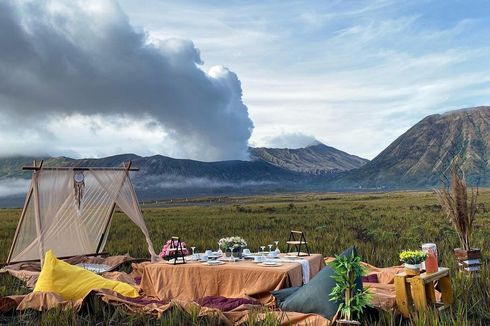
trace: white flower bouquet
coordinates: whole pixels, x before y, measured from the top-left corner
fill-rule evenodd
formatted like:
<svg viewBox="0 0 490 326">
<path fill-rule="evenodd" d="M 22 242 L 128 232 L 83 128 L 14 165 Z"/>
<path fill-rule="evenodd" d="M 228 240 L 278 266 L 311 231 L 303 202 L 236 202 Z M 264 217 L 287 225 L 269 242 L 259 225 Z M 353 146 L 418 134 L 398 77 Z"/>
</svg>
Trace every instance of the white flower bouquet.
<svg viewBox="0 0 490 326">
<path fill-rule="evenodd" d="M 218 244 L 221 250 L 227 251 L 228 250 L 233 251 L 234 249 L 246 247 L 247 245 L 246 241 L 242 238 L 238 236 L 235 236 L 231 237 L 226 237 L 219 240 Z"/>
</svg>

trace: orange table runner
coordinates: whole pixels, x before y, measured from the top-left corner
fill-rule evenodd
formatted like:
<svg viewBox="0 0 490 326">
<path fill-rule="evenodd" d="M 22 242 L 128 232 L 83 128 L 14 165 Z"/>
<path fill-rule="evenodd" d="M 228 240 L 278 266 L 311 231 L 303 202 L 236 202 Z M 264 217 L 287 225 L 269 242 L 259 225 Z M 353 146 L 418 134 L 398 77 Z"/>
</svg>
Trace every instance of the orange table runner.
<svg viewBox="0 0 490 326">
<path fill-rule="evenodd" d="M 297 262 L 285 263 L 277 267 L 270 267 L 260 266 L 250 261 L 228 262 L 222 265 L 212 266 L 190 261 L 185 264 L 174 265 L 166 263 L 145 264 L 140 286 L 147 296 L 154 297 L 161 300 L 172 299 L 193 300 L 208 296 L 222 296 L 231 298 L 244 297 L 253 297 L 266 304 L 271 301 L 270 291 L 278 290 L 283 288 L 301 285 L 303 281 L 301 264 Z M 325 264 L 321 254 L 313 254 L 304 258 L 310 262 L 310 278 L 320 271 Z"/>
</svg>

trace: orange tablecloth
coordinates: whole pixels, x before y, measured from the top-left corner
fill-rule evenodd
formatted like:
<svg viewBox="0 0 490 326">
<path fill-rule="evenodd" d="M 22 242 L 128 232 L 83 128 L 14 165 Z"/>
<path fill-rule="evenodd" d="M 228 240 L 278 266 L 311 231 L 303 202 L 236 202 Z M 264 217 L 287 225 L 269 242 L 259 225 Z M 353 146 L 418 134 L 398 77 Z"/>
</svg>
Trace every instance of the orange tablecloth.
<svg viewBox="0 0 490 326">
<path fill-rule="evenodd" d="M 199 262 L 189 262 L 185 264 L 175 265 L 164 263 L 145 264 L 140 286 L 147 296 L 154 297 L 161 300 L 172 299 L 193 300 L 208 296 L 221 296 L 233 298 L 242 297 L 253 297 L 267 304 L 271 299 L 270 291 L 277 290 L 288 287 L 301 285 L 303 280 L 301 264 L 296 262 L 284 263 L 278 267 L 266 267 L 260 266 L 250 261 L 242 261 L 238 262 L 227 262 L 223 265 L 213 266 L 204 265 Z M 314 276 L 325 265 L 321 254 L 313 254 L 304 258 L 310 262 L 310 277 Z"/>
</svg>

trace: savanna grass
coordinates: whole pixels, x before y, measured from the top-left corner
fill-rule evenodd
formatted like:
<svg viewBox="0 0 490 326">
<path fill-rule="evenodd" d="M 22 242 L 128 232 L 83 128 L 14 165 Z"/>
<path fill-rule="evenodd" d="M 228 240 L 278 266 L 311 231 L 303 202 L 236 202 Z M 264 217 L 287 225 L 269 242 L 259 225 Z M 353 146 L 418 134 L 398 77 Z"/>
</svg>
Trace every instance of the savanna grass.
<svg viewBox="0 0 490 326">
<path fill-rule="evenodd" d="M 273 240 L 280 240 L 280 249 L 285 250 L 285 242 L 291 229 L 305 230 L 311 251 L 331 256 L 352 245 L 356 245 L 363 260 L 380 267 L 400 264 L 398 255 L 400 251 L 419 247 L 424 241 L 437 243 L 441 265 L 450 267 L 455 294 L 455 304 L 445 312 L 430 311 L 416 315 L 410 320 L 403 320 L 390 313 L 381 313 L 375 317 L 371 316 L 366 317 L 366 325 L 490 325 L 490 275 L 487 270 L 490 232 L 489 190 L 480 190 L 478 213 L 472 236 L 472 247 L 478 247 L 482 250 L 483 260 L 482 272 L 479 278 L 471 279 L 458 274 L 452 250 L 459 246 L 458 235 L 445 217 L 434 192 L 401 192 L 358 194 L 301 194 L 231 198 L 211 202 L 202 200 L 180 206 L 167 202 L 157 203 L 165 207 L 143 206 L 144 216 L 156 249 L 160 248 L 169 237 L 177 235 L 190 246 L 196 246 L 198 251 L 217 248 L 217 241 L 224 236 L 238 235 L 246 240 L 252 250 L 256 250 L 262 245 L 273 244 Z M 174 311 L 159 320 L 146 316 L 135 316 L 116 309 L 116 312 L 92 312 L 78 313 L 54 312 L 27 315 L 37 324 L 40 318 L 51 318 L 49 314 L 62 314 L 58 317 L 68 324 L 82 324 L 96 320 L 103 324 L 116 323 L 142 325 L 151 324 L 215 324 L 212 320 L 198 320 L 190 314 Z M 144 239 L 140 231 L 122 213 L 116 212 L 105 251 L 114 254 L 128 253 L 135 257 L 148 257 Z M 0 210 L 0 262 L 5 260 L 21 210 Z M 0 295 L 23 293 L 27 290 L 16 280 L 0 274 Z M 269 317 L 264 324 L 271 325 L 276 323 L 273 317 Z M 19 319 L 21 315 L 16 315 L 8 318 Z"/>
</svg>

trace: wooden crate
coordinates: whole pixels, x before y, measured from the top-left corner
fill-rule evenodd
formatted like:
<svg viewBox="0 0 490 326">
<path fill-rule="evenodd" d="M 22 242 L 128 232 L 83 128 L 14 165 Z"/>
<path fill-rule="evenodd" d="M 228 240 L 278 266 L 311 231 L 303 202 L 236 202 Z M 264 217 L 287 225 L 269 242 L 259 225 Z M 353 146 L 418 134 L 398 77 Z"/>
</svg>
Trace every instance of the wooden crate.
<svg viewBox="0 0 490 326">
<path fill-rule="evenodd" d="M 394 279 L 396 295 L 396 304 L 398 309 L 403 316 L 408 318 L 413 310 L 422 311 L 427 309 L 429 305 L 434 306 L 439 309 L 446 308 L 453 303 L 453 292 L 448 268 L 440 267 L 438 272 L 428 274 L 424 273 L 417 276 L 410 277 L 404 272 L 397 274 Z M 441 302 L 436 302 L 435 285 L 437 281 L 441 292 Z"/>
</svg>

